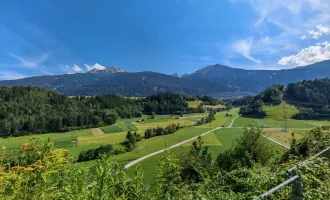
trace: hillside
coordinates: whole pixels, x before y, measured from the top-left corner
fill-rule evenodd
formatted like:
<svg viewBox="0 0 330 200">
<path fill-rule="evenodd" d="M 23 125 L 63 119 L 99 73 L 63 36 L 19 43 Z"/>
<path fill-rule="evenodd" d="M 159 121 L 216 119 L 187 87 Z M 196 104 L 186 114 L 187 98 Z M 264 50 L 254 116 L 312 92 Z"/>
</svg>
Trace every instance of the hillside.
<svg viewBox="0 0 330 200">
<path fill-rule="evenodd" d="M 227 66 L 219 65 L 210 65 L 184 77 L 191 80 L 207 80 L 216 82 L 220 84 L 224 84 L 229 85 L 240 88 L 246 91 L 254 93 L 258 93 L 262 91 L 268 87 L 275 84 L 283 84 L 285 85 L 289 83 L 296 82 L 304 80 L 310 80 L 330 77 L 330 61 L 328 60 L 307 66 L 290 69 L 278 70 L 248 70 L 233 68 Z"/>
<path fill-rule="evenodd" d="M 299 110 L 299 113 L 297 110 L 291 117 L 295 119 L 330 119 L 330 108 L 329 104 L 330 100 L 330 79 L 327 78 L 325 79 L 306 80 L 295 83 L 291 83 L 284 87 L 284 85 L 273 85 L 254 97 L 252 101 L 248 104 L 240 104 L 244 106 L 241 106 L 240 112 L 243 116 L 264 117 L 266 114 L 263 105 L 277 105 L 281 103 L 295 105 Z"/>
<path fill-rule="evenodd" d="M 67 95 L 86 95 L 91 96 L 116 93 L 114 94 L 120 94 L 126 96 L 148 96 L 156 93 L 165 91 L 189 94 L 204 94 L 216 96 L 218 94 L 224 92 L 231 92 L 234 90 L 228 86 L 220 84 L 215 84 L 212 82 L 206 80 L 202 81 L 189 80 L 154 72 L 143 72 L 131 73 L 127 72 L 119 73 L 108 73 L 108 71 L 92 71 L 94 72 L 72 74 L 51 76 L 40 76 L 27 78 L 18 80 L 4 81 L 0 81 L 0 85 L 5 86 L 21 85 L 24 86 L 31 85 L 54 90 Z"/>
<path fill-rule="evenodd" d="M 320 119 L 324 118 L 329 119 L 330 117 L 330 80 L 328 79 L 316 79 L 318 80 L 304 81 L 289 84 L 287 87 L 284 98 L 289 103 L 296 105 L 300 107 L 300 112 L 293 117 L 297 119 Z"/>
<path fill-rule="evenodd" d="M 107 95 L 87 98 L 83 97 L 79 97 L 71 98 L 46 89 L 34 87 L 26 87 L 16 86 L 14 87 L 0 87 L 0 137 L 27 135 L 33 133 L 61 132 L 84 128 L 96 127 L 107 124 L 114 124 L 117 118 L 122 117 L 128 118 L 141 116 L 140 107 L 137 101 L 117 95 Z"/>
</svg>

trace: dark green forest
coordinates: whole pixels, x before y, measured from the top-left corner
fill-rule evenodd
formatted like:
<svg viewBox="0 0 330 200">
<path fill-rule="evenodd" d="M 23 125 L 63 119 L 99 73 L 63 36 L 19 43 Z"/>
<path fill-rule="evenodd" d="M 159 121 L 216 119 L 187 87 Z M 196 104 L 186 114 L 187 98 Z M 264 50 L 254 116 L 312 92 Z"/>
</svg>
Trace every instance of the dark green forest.
<svg viewBox="0 0 330 200">
<path fill-rule="evenodd" d="M 145 98 L 143 101 L 144 112 L 147 114 L 151 114 L 153 112 L 157 114 L 176 114 L 187 113 L 188 109 L 188 103 L 186 102 L 181 94 L 166 92 L 164 93 L 160 93 Z"/>
<path fill-rule="evenodd" d="M 296 83 L 292 83 L 288 85 L 285 94 L 286 101 L 291 104 L 298 105 L 300 112 L 292 117 L 298 119 L 315 119 L 330 118 L 330 79 L 317 79 L 310 81 L 303 81 Z"/>
<path fill-rule="evenodd" d="M 103 125 L 107 125 L 114 124 L 117 118 L 122 117 L 140 117 L 142 114 L 140 105 L 134 100 L 117 95 L 107 95 L 95 97 L 68 97 L 49 90 L 35 87 L 24 87 L 17 86 L 13 87 L 0 87 L 0 136 L 4 137 L 12 135 L 17 136 L 33 133 L 40 134 L 40 133 L 68 131 L 83 128 L 97 127 Z"/>
</svg>

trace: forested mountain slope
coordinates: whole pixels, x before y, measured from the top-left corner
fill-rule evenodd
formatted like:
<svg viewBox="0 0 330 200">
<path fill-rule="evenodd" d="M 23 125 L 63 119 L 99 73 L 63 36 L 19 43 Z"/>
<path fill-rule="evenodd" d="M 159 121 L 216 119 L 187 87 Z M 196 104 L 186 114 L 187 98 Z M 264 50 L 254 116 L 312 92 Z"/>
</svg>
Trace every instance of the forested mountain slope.
<svg viewBox="0 0 330 200">
<path fill-rule="evenodd" d="M 154 72 L 143 72 L 131 73 L 127 72 L 115 73 L 108 73 L 104 71 L 94 72 L 49 76 L 41 76 L 9 81 L 0 81 L 0 85 L 5 86 L 21 85 L 26 86 L 31 85 L 45 88 L 55 90 L 61 93 L 74 96 L 81 95 L 91 96 L 109 94 L 118 94 L 126 96 L 147 96 L 161 92 L 175 92 L 187 94 L 199 94 L 216 95 L 223 92 L 230 92 L 234 90 L 231 87 L 220 84 L 215 84 L 209 81 L 197 81 L 184 79 Z"/>
<path fill-rule="evenodd" d="M 284 70 L 248 70 L 240 69 L 219 65 L 214 65 L 203 68 L 189 75 L 179 76 L 174 76 L 153 72 L 126 72 L 125 70 L 117 68 L 107 68 L 104 70 L 93 70 L 87 73 L 68 74 L 64 75 L 30 77 L 18 80 L 14 80 L 0 81 L 0 86 L 10 86 L 19 85 L 26 86 L 31 85 L 51 89 L 67 95 L 86 95 L 91 96 L 107 94 L 120 94 L 126 96 L 147 96 L 161 92 L 174 92 L 191 95 L 202 94 L 216 97 L 241 96 L 248 94 L 256 94 L 275 84 L 285 84 L 305 80 L 310 80 L 330 77 L 330 61 L 324 61 L 312 65 Z"/>
<path fill-rule="evenodd" d="M 233 68 L 227 66 L 219 65 L 212 65 L 201 69 L 185 77 L 185 78 L 193 80 L 207 80 L 216 82 L 220 84 L 225 84 L 241 88 L 245 91 L 249 91 L 253 93 L 258 93 L 273 85 L 278 84 L 283 84 L 285 85 L 289 83 L 296 82 L 304 80 L 310 80 L 330 77 L 330 61 L 328 60 L 307 66 L 290 69 L 276 70 L 248 70 Z"/>
<path fill-rule="evenodd" d="M 300 81 L 302 82 L 288 84 L 285 94 L 285 100 L 290 103 L 296 105 L 300 107 L 300 113 L 293 118 L 302 119 L 330 118 L 330 79 L 316 79 L 318 80 L 304 81 Z"/>
</svg>

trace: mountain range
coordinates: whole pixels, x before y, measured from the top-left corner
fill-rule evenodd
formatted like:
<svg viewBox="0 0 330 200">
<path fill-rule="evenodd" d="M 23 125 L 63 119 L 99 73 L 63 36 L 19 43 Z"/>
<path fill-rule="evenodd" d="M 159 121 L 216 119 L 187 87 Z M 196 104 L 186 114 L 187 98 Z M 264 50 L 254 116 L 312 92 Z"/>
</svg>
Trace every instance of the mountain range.
<svg viewBox="0 0 330 200">
<path fill-rule="evenodd" d="M 178 92 L 191 95 L 200 94 L 210 95 L 216 97 L 225 97 L 240 96 L 248 94 L 256 94 L 270 86 L 276 84 L 286 84 L 303 80 L 310 80 L 330 77 L 330 60 L 292 69 L 272 70 L 246 70 L 217 64 L 205 67 L 191 74 L 186 74 L 182 76 L 176 74 L 172 75 L 168 75 L 155 72 L 128 72 L 123 69 L 115 67 L 107 67 L 101 70 L 93 69 L 86 73 L 81 73 L 61 75 L 36 76 L 17 80 L 12 80 L 0 81 L 0 86 L 31 85 L 51 89 L 67 95 L 99 95 L 113 93 L 129 96 L 145 96 L 164 91 Z"/>
</svg>

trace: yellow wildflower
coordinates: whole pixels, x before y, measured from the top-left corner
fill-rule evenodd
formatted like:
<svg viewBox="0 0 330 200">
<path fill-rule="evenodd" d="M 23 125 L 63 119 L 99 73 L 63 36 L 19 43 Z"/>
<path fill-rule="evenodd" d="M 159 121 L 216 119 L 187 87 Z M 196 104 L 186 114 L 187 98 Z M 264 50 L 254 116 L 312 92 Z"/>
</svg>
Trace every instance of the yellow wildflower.
<svg viewBox="0 0 330 200">
<path fill-rule="evenodd" d="M 26 167 L 28 168 L 24 168 L 24 171 L 34 171 L 35 169 L 31 167 Z"/>
</svg>

